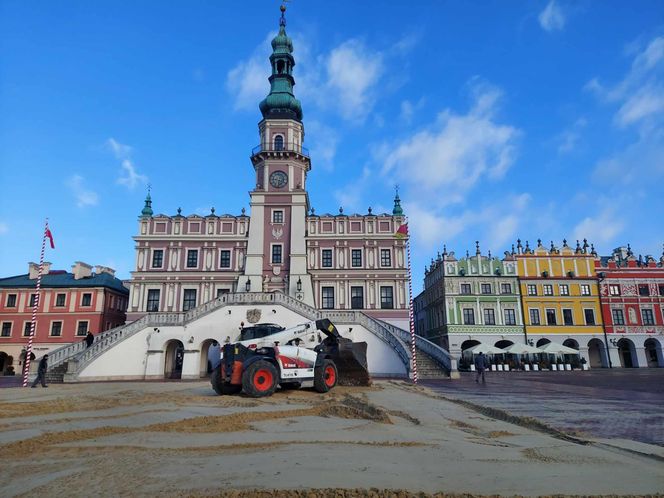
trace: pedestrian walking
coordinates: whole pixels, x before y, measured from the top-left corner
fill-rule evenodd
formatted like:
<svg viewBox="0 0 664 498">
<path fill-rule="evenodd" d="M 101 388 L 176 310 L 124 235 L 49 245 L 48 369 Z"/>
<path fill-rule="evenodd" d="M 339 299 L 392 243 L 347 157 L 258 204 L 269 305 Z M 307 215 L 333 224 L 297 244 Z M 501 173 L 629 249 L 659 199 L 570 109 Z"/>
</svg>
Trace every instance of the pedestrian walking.
<svg viewBox="0 0 664 498">
<path fill-rule="evenodd" d="M 91 332 L 89 330 L 85 338 L 86 345 L 86 349 L 87 348 L 91 347 L 94 342 L 94 336 Z"/>
<path fill-rule="evenodd" d="M 35 389 L 37 385 L 40 381 L 43 388 L 49 387 L 45 382 L 47 368 L 48 360 L 48 356 L 49 355 L 45 354 L 40 361 L 38 367 L 38 374 L 31 387 Z"/>
<path fill-rule="evenodd" d="M 474 364 L 477 372 L 476 377 L 476 383 L 479 383 L 480 375 L 483 383 L 485 383 L 485 371 L 489 366 L 488 358 L 480 351 L 479 354 L 475 357 Z"/>
</svg>

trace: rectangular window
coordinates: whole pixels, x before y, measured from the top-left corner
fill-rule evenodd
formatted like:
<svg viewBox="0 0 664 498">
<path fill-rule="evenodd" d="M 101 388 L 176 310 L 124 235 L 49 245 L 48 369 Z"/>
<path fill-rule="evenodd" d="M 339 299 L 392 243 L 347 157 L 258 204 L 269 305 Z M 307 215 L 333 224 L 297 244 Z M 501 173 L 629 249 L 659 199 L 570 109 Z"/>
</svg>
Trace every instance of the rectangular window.
<svg viewBox="0 0 664 498">
<path fill-rule="evenodd" d="M 563 319 L 564 325 L 569 326 L 573 325 L 573 314 L 571 309 L 563 309 L 562 311 L 563 315 Z"/>
<path fill-rule="evenodd" d="M 231 293 L 229 289 L 217 289 L 217 298 L 219 298 L 225 294 Z"/>
<path fill-rule="evenodd" d="M 148 289 L 147 306 L 147 312 L 155 312 L 159 311 L 160 289 Z"/>
<path fill-rule="evenodd" d="M 25 322 L 24 327 L 23 336 L 27 337 L 30 336 L 32 328 L 32 323 L 30 322 Z"/>
<path fill-rule="evenodd" d="M 569 296 L 569 286 L 566 284 L 560 284 L 559 287 L 559 292 L 561 296 Z"/>
<path fill-rule="evenodd" d="M 595 325 L 595 319 L 594 310 L 592 309 L 584 309 L 584 313 L 586 325 Z"/>
<path fill-rule="evenodd" d="M 332 249 L 323 249 L 322 252 L 322 267 L 325 268 L 331 268 L 332 266 Z"/>
<path fill-rule="evenodd" d="M 380 253 L 381 257 L 381 267 L 390 267 L 391 265 L 391 250 L 389 249 L 381 249 Z"/>
<path fill-rule="evenodd" d="M 62 332 L 62 322 L 60 321 L 55 321 L 51 323 L 51 328 L 50 335 L 53 336 L 61 336 Z"/>
<path fill-rule="evenodd" d="M 537 286 L 533 284 L 528 284 L 527 287 L 527 291 L 528 295 L 532 296 L 536 296 L 537 294 Z"/>
<path fill-rule="evenodd" d="M 485 309 L 484 312 L 484 324 L 487 325 L 494 325 L 496 324 L 495 319 L 495 310 L 493 309 Z"/>
<path fill-rule="evenodd" d="M 362 265 L 362 251 L 359 249 L 352 249 L 351 254 L 351 263 L 352 267 L 361 267 Z"/>
<path fill-rule="evenodd" d="M 393 288 L 390 286 L 381 286 L 380 289 L 381 305 L 381 309 L 394 309 L 393 296 Z"/>
<path fill-rule="evenodd" d="M 643 323 L 643 325 L 654 325 L 654 317 L 653 310 L 651 309 L 642 309 L 641 311 Z"/>
<path fill-rule="evenodd" d="M 553 286 L 549 284 L 544 284 L 543 287 L 543 295 L 548 296 L 552 296 L 553 294 Z"/>
<path fill-rule="evenodd" d="M 282 262 L 282 248 L 283 248 L 281 244 L 276 244 L 272 246 L 272 261 L 271 259 L 272 264 L 281 264 Z"/>
<path fill-rule="evenodd" d="M 187 253 L 187 258 L 186 267 L 189 268 L 197 268 L 198 266 L 198 250 L 188 250 Z"/>
<path fill-rule="evenodd" d="M 555 309 L 546 309 L 546 313 L 547 325 L 557 325 L 556 313 Z"/>
<path fill-rule="evenodd" d="M 660 297 L 661 296 L 664 296 L 664 284 L 659 284 L 658 288 Z"/>
<path fill-rule="evenodd" d="M 505 309 L 504 311 L 505 325 L 516 325 L 516 313 L 514 309 Z"/>
<path fill-rule="evenodd" d="M 463 321 L 464 325 L 474 325 L 475 323 L 474 314 L 474 310 L 471 308 L 464 308 L 463 311 Z"/>
<path fill-rule="evenodd" d="M 35 306 L 37 299 L 37 294 L 32 294 L 30 295 L 29 306 L 31 308 Z"/>
<path fill-rule="evenodd" d="M 334 309 L 334 287 L 322 287 L 322 302 L 321 304 L 323 309 Z"/>
<path fill-rule="evenodd" d="M 16 307 L 17 297 L 17 295 L 15 294 L 8 294 L 6 303 L 6 307 L 11 308 Z"/>
<path fill-rule="evenodd" d="M 183 311 L 187 311 L 196 307 L 196 301 L 197 293 L 196 289 L 185 289 L 183 296 Z"/>
<path fill-rule="evenodd" d="M 614 325 L 624 325 L 625 323 L 624 317 L 624 313 L 622 309 L 613 309 L 612 312 L 612 317 Z"/>
<path fill-rule="evenodd" d="M 483 283 L 481 285 L 481 293 L 484 294 L 491 294 L 492 292 L 491 284 Z"/>
<path fill-rule="evenodd" d="M 56 301 L 55 306 L 58 307 L 64 307 L 66 302 L 66 294 L 62 293 L 60 293 L 56 295 Z"/>
<path fill-rule="evenodd" d="M 511 294 L 511 284 L 509 283 L 502 283 L 501 286 L 501 293 L 504 294 Z"/>
<path fill-rule="evenodd" d="M 230 268 L 231 266 L 231 251 L 229 250 L 221 250 L 220 253 L 220 267 L 223 268 Z"/>
<path fill-rule="evenodd" d="M 274 211 L 273 212 L 273 223 L 283 223 L 284 218 L 284 214 L 282 210 L 276 210 Z"/>
<path fill-rule="evenodd" d="M 153 253 L 152 264 L 152 268 L 162 268 L 163 264 L 163 255 L 164 251 L 160 249 L 158 250 L 154 250 Z"/>
<path fill-rule="evenodd" d="M 351 309 L 364 309 L 363 298 L 363 287 L 359 286 L 352 286 L 351 289 Z"/>
<path fill-rule="evenodd" d="M 9 337 L 11 336 L 12 322 L 3 322 L 2 325 L 2 329 L 0 335 L 3 337 Z"/>
<path fill-rule="evenodd" d="M 81 306 L 91 306 L 92 293 L 85 293 L 82 295 Z"/>
<path fill-rule="evenodd" d="M 611 296 L 620 296 L 620 286 L 617 284 L 612 284 L 610 285 L 609 286 L 609 291 Z"/>
<path fill-rule="evenodd" d="M 638 286 L 638 290 L 639 296 L 649 296 L 649 286 L 646 284 L 639 284 Z"/>
<path fill-rule="evenodd" d="M 88 321 L 81 321 L 78 323 L 77 332 L 76 336 L 83 336 L 87 335 L 88 329 Z"/>
<path fill-rule="evenodd" d="M 463 283 L 461 284 L 460 285 L 460 293 L 463 294 L 467 295 L 471 294 L 471 284 Z"/>
<path fill-rule="evenodd" d="M 583 285 L 580 285 L 581 295 L 583 296 L 587 296 L 591 295 L 590 285 L 585 284 L 581 284 Z"/>
</svg>

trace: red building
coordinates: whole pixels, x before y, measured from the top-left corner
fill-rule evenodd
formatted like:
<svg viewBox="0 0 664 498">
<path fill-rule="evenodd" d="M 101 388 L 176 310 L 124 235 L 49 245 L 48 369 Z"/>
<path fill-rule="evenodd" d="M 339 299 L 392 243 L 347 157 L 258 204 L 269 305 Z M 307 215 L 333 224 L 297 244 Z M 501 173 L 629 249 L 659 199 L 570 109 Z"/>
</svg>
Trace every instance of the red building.
<svg viewBox="0 0 664 498">
<path fill-rule="evenodd" d="M 658 264 L 652 256 L 635 258 L 629 245 L 614 250 L 613 256 L 598 258 L 595 263 L 597 274 L 600 279 L 600 295 L 603 317 L 612 366 L 635 367 L 664 367 L 664 358 L 661 350 L 664 345 L 664 253 Z"/>
<path fill-rule="evenodd" d="M 65 344 L 83 340 L 89 330 L 94 334 L 125 324 L 129 291 L 114 274 L 114 270 L 101 266 L 93 267 L 81 262 L 76 262 L 71 273 L 61 270 L 50 270 L 51 263 L 44 263 L 35 334 L 33 341 L 33 350 L 37 358 Z M 0 372 L 5 375 L 12 372 L 20 373 L 30 332 L 38 271 L 38 264 L 29 263 L 29 273 L 21 275 L 0 279 Z"/>
</svg>

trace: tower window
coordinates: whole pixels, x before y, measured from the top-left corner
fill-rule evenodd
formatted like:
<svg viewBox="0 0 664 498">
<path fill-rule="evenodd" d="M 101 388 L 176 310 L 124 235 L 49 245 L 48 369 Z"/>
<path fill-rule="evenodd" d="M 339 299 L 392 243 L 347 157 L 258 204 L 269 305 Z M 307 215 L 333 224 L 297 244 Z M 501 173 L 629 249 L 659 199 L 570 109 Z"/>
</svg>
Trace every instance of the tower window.
<svg viewBox="0 0 664 498">
<path fill-rule="evenodd" d="M 283 136 L 279 135 L 276 135 L 274 139 L 274 147 L 276 151 L 280 151 L 284 150 L 284 141 Z"/>
<path fill-rule="evenodd" d="M 277 70 L 278 74 L 283 74 L 284 72 L 285 64 L 283 60 L 279 60 L 277 63 Z"/>
<path fill-rule="evenodd" d="M 281 264 L 282 262 L 282 245 L 278 244 L 276 244 L 272 246 L 272 264 Z"/>
<path fill-rule="evenodd" d="M 283 223 L 284 221 L 284 214 L 282 210 L 276 210 L 272 212 L 273 216 L 273 223 Z"/>
</svg>

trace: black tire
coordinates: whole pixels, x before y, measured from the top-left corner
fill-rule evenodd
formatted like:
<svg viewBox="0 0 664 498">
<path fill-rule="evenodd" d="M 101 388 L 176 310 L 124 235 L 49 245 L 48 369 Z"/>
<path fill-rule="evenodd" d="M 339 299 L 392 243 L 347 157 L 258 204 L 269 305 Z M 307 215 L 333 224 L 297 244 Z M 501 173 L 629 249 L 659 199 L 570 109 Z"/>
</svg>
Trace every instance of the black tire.
<svg viewBox="0 0 664 498">
<path fill-rule="evenodd" d="M 284 382 L 280 384 L 281 389 L 284 390 L 296 390 L 301 388 L 301 383 L 299 382 Z"/>
<path fill-rule="evenodd" d="M 333 361 L 329 359 L 325 359 L 320 366 L 315 368 L 314 373 L 314 387 L 317 392 L 322 393 L 328 392 L 328 391 L 336 386 L 338 377 L 338 372 L 336 366 Z"/>
<path fill-rule="evenodd" d="M 279 377 L 276 367 L 270 362 L 264 360 L 260 360 L 251 364 L 244 372 L 242 378 L 242 389 L 245 394 L 251 397 L 263 397 L 272 395 L 276 389 L 278 383 Z"/>
<path fill-rule="evenodd" d="M 240 392 L 243 386 L 229 384 L 221 378 L 221 364 L 211 373 L 211 383 L 214 390 L 218 395 L 227 395 L 236 394 Z"/>
</svg>

